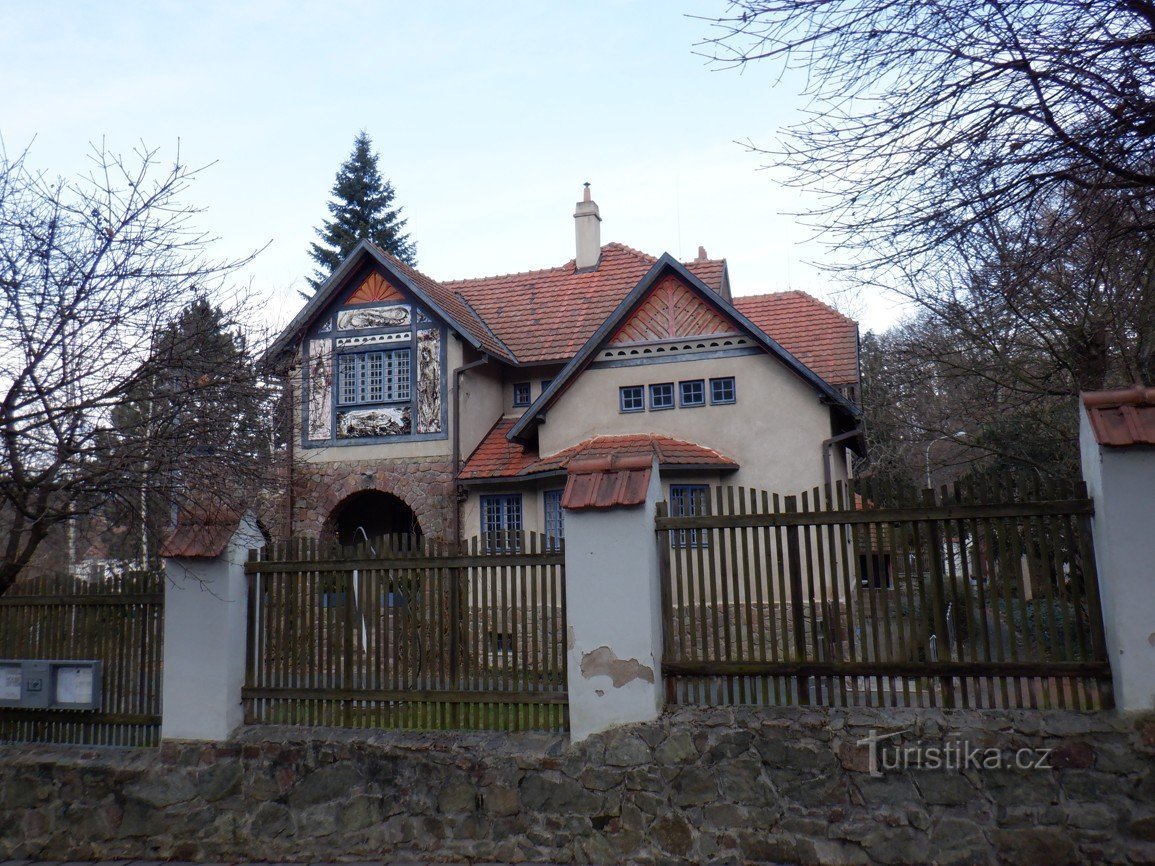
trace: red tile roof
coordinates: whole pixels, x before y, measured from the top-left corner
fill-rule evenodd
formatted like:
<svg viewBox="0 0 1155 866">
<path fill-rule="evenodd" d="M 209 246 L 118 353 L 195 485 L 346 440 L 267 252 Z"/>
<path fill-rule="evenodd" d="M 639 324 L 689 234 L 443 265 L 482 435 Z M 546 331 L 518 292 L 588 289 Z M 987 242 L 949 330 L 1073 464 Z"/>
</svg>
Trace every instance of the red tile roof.
<svg viewBox="0 0 1155 866">
<path fill-rule="evenodd" d="M 160 551 L 160 556 L 167 558 L 215 558 L 224 552 L 230 540 L 239 527 L 242 517 L 240 510 L 223 505 L 192 505 L 180 510 L 176 525 L 163 542 Z"/>
<path fill-rule="evenodd" d="M 801 291 L 789 291 L 778 293 L 735 297 L 732 302 L 738 310 L 815 373 L 834 386 L 858 382 L 858 329 L 854 321 L 813 297 Z"/>
<path fill-rule="evenodd" d="M 645 502 L 650 480 L 653 458 L 649 456 L 605 456 L 601 457 L 575 459 L 569 465 L 567 483 L 561 499 L 562 507 L 570 510 L 597 509 L 636 506 Z"/>
<path fill-rule="evenodd" d="M 1155 388 L 1138 385 L 1130 389 L 1110 391 L 1088 392 L 1082 394 L 1082 401 L 1087 412 L 1090 424 L 1099 444 L 1116 447 L 1128 447 L 1138 445 L 1155 445 Z"/>
<path fill-rule="evenodd" d="M 737 463 L 714 449 L 656 434 L 638 434 L 594 437 L 542 459 L 519 443 L 507 441 L 506 436 L 517 419 L 504 417 L 489 432 L 466 462 L 459 476 L 462 480 L 523 477 L 543 472 L 558 471 L 570 468 L 573 462 L 580 459 L 635 456 L 649 458 L 656 455 L 661 466 L 704 466 L 729 471 L 739 468 Z"/>
<path fill-rule="evenodd" d="M 603 245 L 598 267 L 578 273 L 573 260 L 559 267 L 516 274 L 442 282 L 443 287 L 462 296 L 521 363 L 534 363 L 568 361 L 601 325 L 655 263 L 657 259 L 619 243 Z M 714 290 L 719 289 L 725 264 L 723 260 L 704 260 L 685 263 L 691 272 Z"/>
</svg>

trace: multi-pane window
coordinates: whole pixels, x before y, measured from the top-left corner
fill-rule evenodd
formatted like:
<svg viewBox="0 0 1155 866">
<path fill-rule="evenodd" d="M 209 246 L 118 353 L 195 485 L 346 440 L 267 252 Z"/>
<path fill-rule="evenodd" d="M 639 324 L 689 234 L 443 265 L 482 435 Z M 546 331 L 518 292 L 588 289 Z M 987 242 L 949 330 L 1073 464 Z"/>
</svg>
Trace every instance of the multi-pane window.
<svg viewBox="0 0 1155 866">
<path fill-rule="evenodd" d="M 688 407 L 701 406 L 705 405 L 705 385 L 704 380 L 700 380 L 679 381 L 679 390 L 680 402 L 682 407 Z"/>
<path fill-rule="evenodd" d="M 650 406 L 651 410 L 669 409 L 674 408 L 674 387 L 672 383 L 650 384 Z"/>
<path fill-rule="evenodd" d="M 736 399 L 735 382 L 734 377 L 721 377 L 710 379 L 711 399 L 711 404 L 721 404 L 734 403 Z"/>
<path fill-rule="evenodd" d="M 520 407 L 529 406 L 531 401 L 531 383 L 527 382 L 515 383 L 513 386 L 513 405 Z"/>
<path fill-rule="evenodd" d="M 544 507 L 546 546 L 548 550 L 557 550 L 560 546 L 560 542 L 564 537 L 564 512 L 561 505 L 563 489 L 545 491 L 543 495 Z"/>
<path fill-rule="evenodd" d="M 671 485 L 670 492 L 671 516 L 678 517 L 706 514 L 708 490 L 708 485 Z M 682 548 L 708 547 L 709 543 L 708 530 L 689 529 L 691 530 L 679 530 L 671 534 L 672 546 Z"/>
<path fill-rule="evenodd" d="M 643 386 L 624 386 L 620 388 L 620 408 L 621 412 L 639 412 L 645 410 L 644 391 Z"/>
<path fill-rule="evenodd" d="M 339 355 L 337 401 L 341 405 L 368 404 L 409 400 L 411 396 L 411 353 L 409 349 L 367 352 Z"/>
<path fill-rule="evenodd" d="M 481 513 L 481 530 L 487 551 L 499 551 L 512 552 L 520 549 L 520 533 L 522 529 L 522 494 L 504 494 L 502 495 L 488 495 L 480 497 Z"/>
</svg>

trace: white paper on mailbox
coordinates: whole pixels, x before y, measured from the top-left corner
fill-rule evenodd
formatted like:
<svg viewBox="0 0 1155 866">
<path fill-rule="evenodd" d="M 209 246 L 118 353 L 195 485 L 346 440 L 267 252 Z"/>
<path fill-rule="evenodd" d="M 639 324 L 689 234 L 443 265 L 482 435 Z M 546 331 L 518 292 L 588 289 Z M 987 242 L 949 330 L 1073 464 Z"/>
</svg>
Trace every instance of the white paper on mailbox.
<svg viewBox="0 0 1155 866">
<path fill-rule="evenodd" d="M 86 666 L 78 667 L 61 667 L 57 669 L 55 702 L 67 704 L 84 704 L 91 703 L 93 696 L 93 668 Z"/>
<path fill-rule="evenodd" d="M 20 701 L 22 694 L 22 671 L 19 665 L 0 666 L 0 700 L 13 701 Z"/>
</svg>

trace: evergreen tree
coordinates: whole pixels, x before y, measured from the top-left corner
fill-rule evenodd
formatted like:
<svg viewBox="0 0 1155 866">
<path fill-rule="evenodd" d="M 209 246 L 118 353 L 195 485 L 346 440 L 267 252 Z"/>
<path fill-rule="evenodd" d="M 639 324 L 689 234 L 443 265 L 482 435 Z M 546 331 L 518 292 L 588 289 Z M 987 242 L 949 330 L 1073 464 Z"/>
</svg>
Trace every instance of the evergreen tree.
<svg viewBox="0 0 1155 866">
<path fill-rule="evenodd" d="M 393 207 L 395 192 L 390 181 L 382 179 L 378 169 L 378 158 L 373 152 L 369 136 L 362 130 L 356 138 L 351 155 L 338 171 L 332 191 L 333 200 L 327 206 L 333 218 L 324 222 L 317 232 L 323 243 L 312 243 L 310 254 L 319 267 L 310 282 L 314 290 L 322 284 L 360 240 L 368 240 L 409 265 L 416 265 L 416 246 L 403 231 L 408 220 L 401 218 L 402 207 Z"/>
</svg>

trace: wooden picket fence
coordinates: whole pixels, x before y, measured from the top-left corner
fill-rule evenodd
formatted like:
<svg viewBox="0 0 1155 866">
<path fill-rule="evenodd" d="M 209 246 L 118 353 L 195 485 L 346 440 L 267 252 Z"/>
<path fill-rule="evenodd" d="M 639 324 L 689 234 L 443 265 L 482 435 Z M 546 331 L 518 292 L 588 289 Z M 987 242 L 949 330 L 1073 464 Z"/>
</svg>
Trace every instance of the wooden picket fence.
<svg viewBox="0 0 1155 866">
<path fill-rule="evenodd" d="M 0 599 L 0 659 L 102 660 L 102 708 L 98 711 L 34 710 L 0 707 L 0 741 L 130 746 L 153 746 L 159 742 L 163 630 L 163 574 L 139 572 L 91 582 L 67 576 L 44 576 L 16 583 Z"/>
<path fill-rule="evenodd" d="M 486 543 L 476 538 L 460 545 L 405 536 L 379 538 L 352 548 L 334 548 L 305 538 L 253 551 L 248 563 L 250 616 L 246 684 L 243 692 L 247 722 L 387 728 L 567 729 L 564 550 L 535 533 L 516 533 Z"/>
<path fill-rule="evenodd" d="M 1093 509 L 1084 486 L 1044 483 L 1038 477 L 920 491 L 860 482 L 784 497 L 744 488 L 721 488 L 677 517 L 661 502 L 656 523 L 662 559 L 665 640 L 663 668 L 671 702 L 705 704 L 787 704 L 1098 709 L 1113 706 L 1090 528 Z"/>
</svg>

